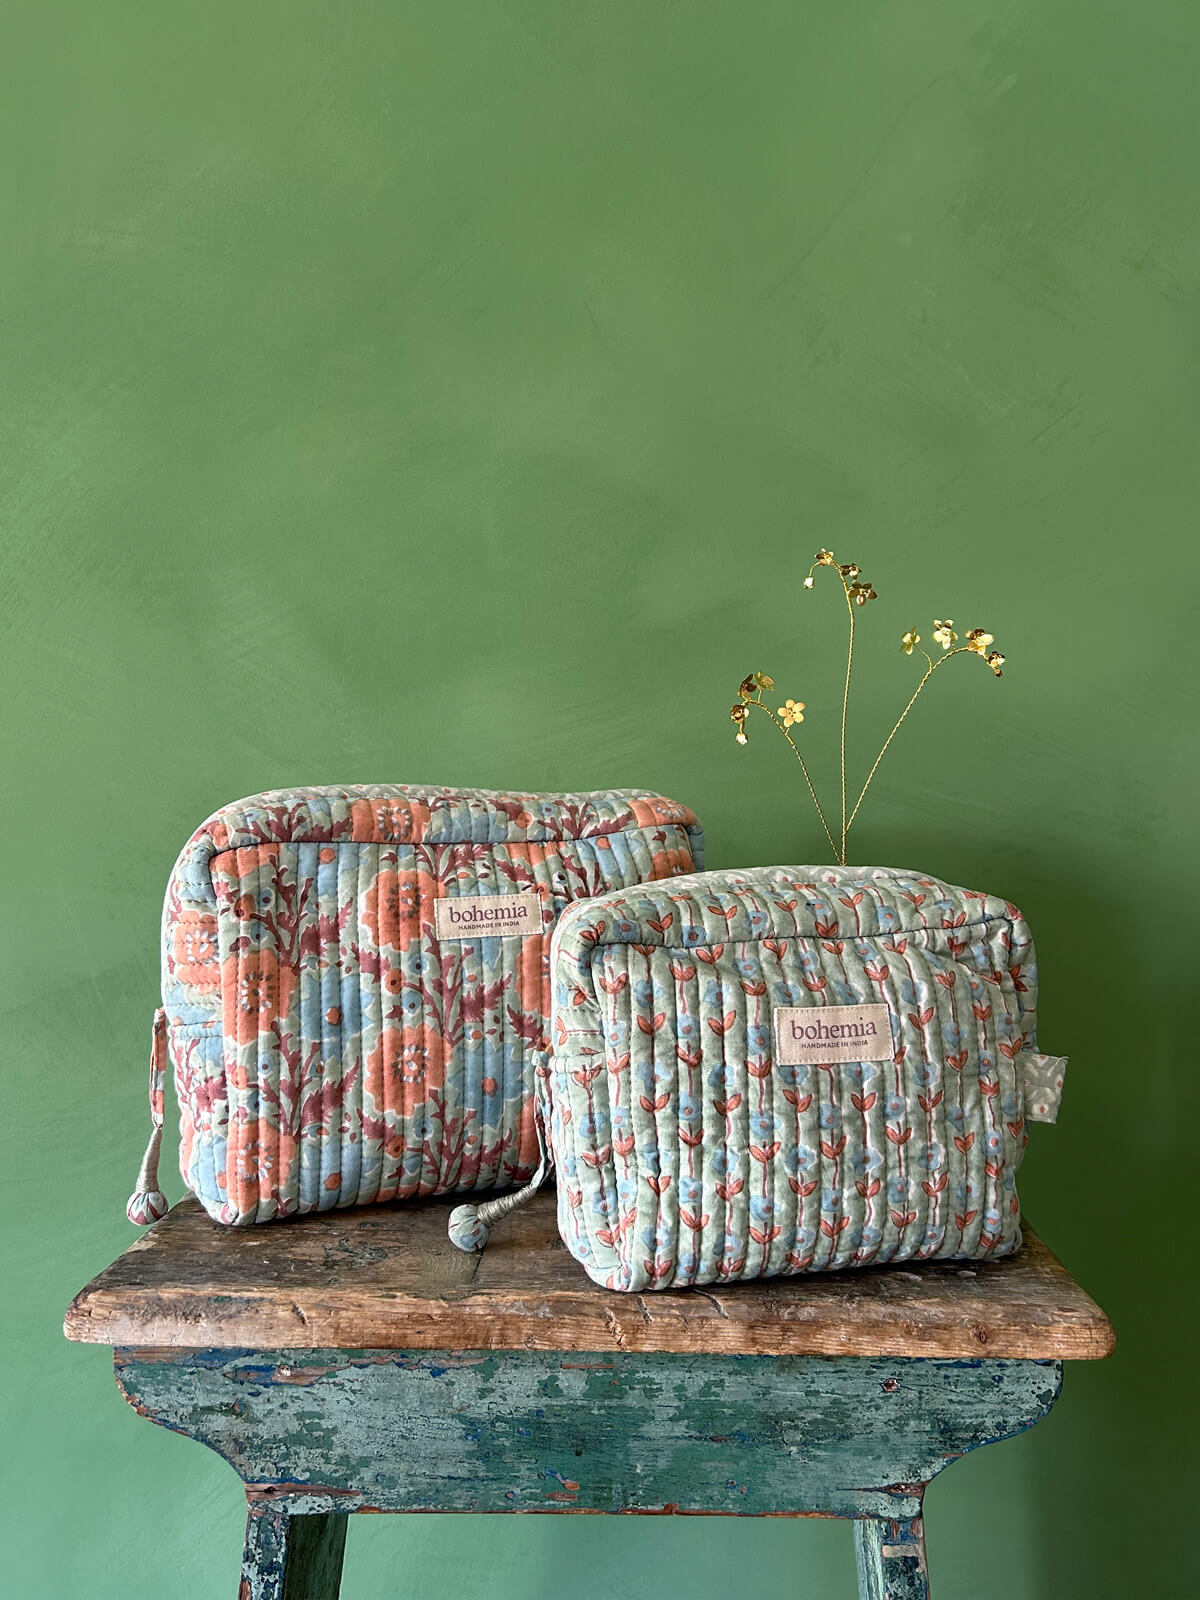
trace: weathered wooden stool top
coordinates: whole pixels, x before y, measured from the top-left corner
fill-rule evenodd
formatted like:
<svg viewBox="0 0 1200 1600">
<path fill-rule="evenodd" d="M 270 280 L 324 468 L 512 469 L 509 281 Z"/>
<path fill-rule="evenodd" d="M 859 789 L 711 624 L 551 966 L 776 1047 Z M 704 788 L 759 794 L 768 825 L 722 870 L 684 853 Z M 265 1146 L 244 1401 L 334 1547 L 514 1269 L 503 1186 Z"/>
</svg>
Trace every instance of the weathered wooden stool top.
<svg viewBox="0 0 1200 1600">
<path fill-rule="evenodd" d="M 64 1330 L 70 1339 L 127 1348 L 314 1348 L 661 1352 L 750 1355 L 1047 1359 L 1101 1359 L 1113 1350 L 1109 1320 L 1028 1227 L 1021 1251 L 1004 1261 L 907 1265 L 630 1296 L 596 1287 L 563 1248 L 556 1232 L 553 1194 L 545 1193 L 497 1227 L 482 1255 L 464 1256 L 446 1238 L 449 1202 L 373 1207 L 238 1230 L 218 1226 L 190 1199 L 183 1201 L 84 1289 L 68 1309 Z"/>
</svg>

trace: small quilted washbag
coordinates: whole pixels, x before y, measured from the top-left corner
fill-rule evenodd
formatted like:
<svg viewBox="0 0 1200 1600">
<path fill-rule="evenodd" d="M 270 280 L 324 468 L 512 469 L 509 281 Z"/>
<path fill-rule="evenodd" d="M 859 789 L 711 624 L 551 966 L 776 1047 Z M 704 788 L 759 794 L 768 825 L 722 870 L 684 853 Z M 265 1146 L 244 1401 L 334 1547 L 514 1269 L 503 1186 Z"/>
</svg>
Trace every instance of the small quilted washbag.
<svg viewBox="0 0 1200 1600">
<path fill-rule="evenodd" d="M 635 789 L 560 796 L 393 786 L 316 788 L 259 795 L 219 810 L 188 841 L 170 878 L 163 915 L 162 1008 L 155 1018 L 151 1072 L 152 1137 L 128 1214 L 142 1224 L 166 1210 L 156 1177 L 166 1070 L 173 1069 L 180 1116 L 180 1172 L 211 1216 L 228 1224 L 246 1224 L 342 1206 L 504 1186 L 525 1181 L 539 1160 L 531 1057 L 547 1036 L 549 1005 L 548 934 L 571 901 L 694 870 L 701 862 L 701 834 L 692 811 L 655 794 Z"/>
<path fill-rule="evenodd" d="M 1031 1119 L 1053 1121 L 1066 1061 L 1036 1053 L 1034 950 L 1026 923 L 1014 905 L 913 872 L 883 868 L 784 867 L 697 875 L 601 896 L 567 909 L 552 940 L 552 1050 L 545 1081 L 545 1140 L 557 1171 L 559 1227 L 565 1244 L 596 1282 L 630 1292 L 911 1260 L 1002 1257 L 1021 1242 L 1015 1179 Z"/>
</svg>

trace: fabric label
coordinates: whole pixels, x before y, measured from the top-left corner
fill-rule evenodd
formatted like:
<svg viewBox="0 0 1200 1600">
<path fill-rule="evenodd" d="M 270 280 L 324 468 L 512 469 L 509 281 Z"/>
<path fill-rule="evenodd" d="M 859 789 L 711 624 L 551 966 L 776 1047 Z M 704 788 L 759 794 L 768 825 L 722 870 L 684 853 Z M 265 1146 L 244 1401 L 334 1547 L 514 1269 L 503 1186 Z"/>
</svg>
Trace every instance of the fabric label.
<svg viewBox="0 0 1200 1600">
<path fill-rule="evenodd" d="M 435 903 L 435 927 L 439 940 L 451 940 L 484 937 L 520 937 L 542 932 L 541 899 L 535 892 L 514 894 L 467 896 L 438 899 Z"/>
<path fill-rule="evenodd" d="M 783 1007 L 774 1012 L 776 1059 L 779 1064 L 790 1065 L 889 1060 L 893 1057 L 894 1047 L 888 1007 L 882 1003 L 841 1006 Z"/>
</svg>

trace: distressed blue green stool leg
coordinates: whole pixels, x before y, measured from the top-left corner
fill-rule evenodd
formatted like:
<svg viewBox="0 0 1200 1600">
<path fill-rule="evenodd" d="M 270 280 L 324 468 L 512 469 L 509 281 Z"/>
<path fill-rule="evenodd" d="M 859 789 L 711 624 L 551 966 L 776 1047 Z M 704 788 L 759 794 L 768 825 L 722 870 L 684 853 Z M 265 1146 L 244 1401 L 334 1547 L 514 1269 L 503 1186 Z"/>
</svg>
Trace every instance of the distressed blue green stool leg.
<svg viewBox="0 0 1200 1600">
<path fill-rule="evenodd" d="M 907 1518 L 876 1518 L 860 1519 L 855 1522 L 855 1548 L 860 1600 L 927 1600 L 929 1596 L 922 1517 Z"/>
<path fill-rule="evenodd" d="M 925 1487 L 938 1472 L 965 1452 L 1013 1435 L 1037 1422 L 1057 1399 L 1062 1375 L 1058 1361 L 503 1351 L 443 1352 L 400 1350 L 117 1351 L 117 1382 L 142 1415 L 209 1445 L 239 1473 L 251 1507 L 241 1600 L 330 1600 L 336 1595 L 347 1512 L 581 1512 L 623 1514 L 827 1515 L 853 1519 L 862 1600 L 923 1600 L 927 1593 L 921 1515 Z"/>
<path fill-rule="evenodd" d="M 338 1600 L 348 1517 L 338 1513 L 295 1514 L 281 1505 L 251 1505 L 247 1520 L 239 1600 Z"/>
</svg>

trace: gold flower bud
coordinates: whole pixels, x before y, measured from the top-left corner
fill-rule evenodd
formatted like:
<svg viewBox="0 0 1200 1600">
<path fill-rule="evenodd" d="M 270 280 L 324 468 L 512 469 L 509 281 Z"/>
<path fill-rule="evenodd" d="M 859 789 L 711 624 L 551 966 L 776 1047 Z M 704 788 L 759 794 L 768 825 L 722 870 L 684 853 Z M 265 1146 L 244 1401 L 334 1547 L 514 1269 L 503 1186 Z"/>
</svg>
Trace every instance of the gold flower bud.
<svg viewBox="0 0 1200 1600">
<path fill-rule="evenodd" d="M 997 650 L 993 650 L 985 658 L 987 663 L 993 672 L 998 678 L 1002 676 L 1001 669 L 1006 659 L 1003 653 Z"/>
<path fill-rule="evenodd" d="M 745 705 L 739 703 L 731 707 L 730 712 L 731 720 L 740 725 L 745 723 L 747 715 L 747 709 Z"/>
<path fill-rule="evenodd" d="M 746 699 L 753 697 L 757 691 L 758 686 L 755 680 L 755 675 L 751 674 L 745 677 L 740 684 L 738 692 Z"/>
</svg>

